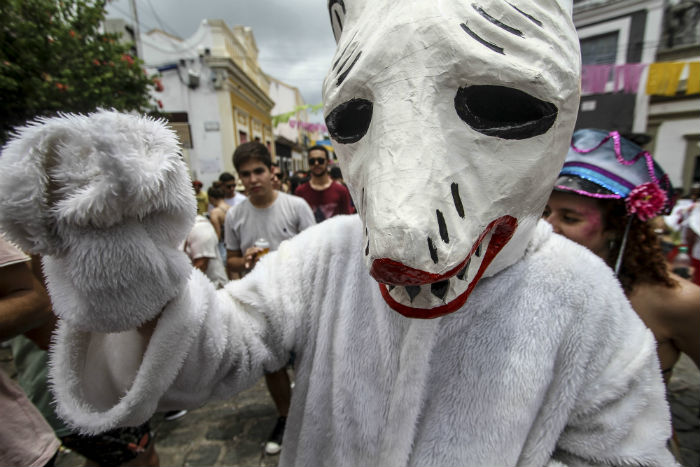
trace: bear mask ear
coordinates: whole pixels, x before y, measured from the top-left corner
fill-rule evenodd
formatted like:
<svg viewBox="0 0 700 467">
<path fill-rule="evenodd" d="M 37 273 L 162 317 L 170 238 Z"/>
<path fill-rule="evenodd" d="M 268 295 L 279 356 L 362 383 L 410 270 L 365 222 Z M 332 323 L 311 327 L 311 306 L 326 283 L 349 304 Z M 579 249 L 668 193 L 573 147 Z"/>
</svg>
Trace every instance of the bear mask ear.
<svg viewBox="0 0 700 467">
<path fill-rule="evenodd" d="M 336 43 L 338 43 L 342 33 L 343 27 L 345 23 L 345 19 L 346 11 L 345 4 L 344 0 L 328 0 L 328 7 L 332 29 Z"/>
</svg>

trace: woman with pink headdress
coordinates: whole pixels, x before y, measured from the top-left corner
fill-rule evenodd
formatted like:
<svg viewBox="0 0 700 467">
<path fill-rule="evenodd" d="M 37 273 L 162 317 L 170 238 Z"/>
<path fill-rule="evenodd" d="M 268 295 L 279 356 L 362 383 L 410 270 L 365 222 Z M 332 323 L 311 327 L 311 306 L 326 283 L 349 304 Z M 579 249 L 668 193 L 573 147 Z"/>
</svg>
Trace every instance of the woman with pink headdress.
<svg viewBox="0 0 700 467">
<path fill-rule="evenodd" d="M 672 188 L 667 176 L 649 153 L 617 133 L 597 130 L 580 130 L 574 133 L 566 160 L 544 212 L 544 217 L 553 227 L 554 231 L 588 248 L 613 268 L 633 308 L 653 333 L 657 341 L 657 350 L 664 379 L 668 384 L 674 366 L 682 353 L 686 353 L 700 368 L 700 287 L 670 272 L 651 224 L 647 221 L 670 210 Z"/>
</svg>

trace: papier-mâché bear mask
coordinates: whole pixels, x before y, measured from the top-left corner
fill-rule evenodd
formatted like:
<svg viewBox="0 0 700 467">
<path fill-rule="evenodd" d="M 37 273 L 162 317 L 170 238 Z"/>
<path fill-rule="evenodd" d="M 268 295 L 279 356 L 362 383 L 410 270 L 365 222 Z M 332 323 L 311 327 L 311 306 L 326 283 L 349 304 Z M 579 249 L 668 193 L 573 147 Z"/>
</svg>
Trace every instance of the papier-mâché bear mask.
<svg viewBox="0 0 700 467">
<path fill-rule="evenodd" d="M 432 318 L 458 310 L 464 303 L 480 278 L 491 276 L 517 261 L 524 253 L 567 151 L 579 102 L 580 58 L 578 40 L 571 18 L 571 2 L 502 0 L 442 1 L 329 0 L 329 13 L 338 47 L 324 84 L 324 114 L 330 134 L 365 230 L 365 260 L 388 305 L 407 317 Z"/>
</svg>

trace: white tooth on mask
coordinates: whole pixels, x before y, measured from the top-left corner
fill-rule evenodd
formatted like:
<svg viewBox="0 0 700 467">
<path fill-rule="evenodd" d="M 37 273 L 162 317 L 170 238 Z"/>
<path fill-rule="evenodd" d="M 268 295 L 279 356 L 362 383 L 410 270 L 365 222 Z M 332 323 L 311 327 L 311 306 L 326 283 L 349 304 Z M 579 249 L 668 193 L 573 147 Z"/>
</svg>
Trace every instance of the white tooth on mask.
<svg viewBox="0 0 700 467">
<path fill-rule="evenodd" d="M 423 307 L 431 308 L 445 304 L 456 298 L 466 291 L 480 269 L 483 258 L 472 255 L 462 269 L 454 276 L 447 279 L 430 284 L 409 286 L 400 286 L 386 285 L 387 289 L 393 299 L 404 305 L 418 308 Z M 487 249 L 492 237 L 493 233 L 486 235 L 477 249 L 482 248 Z"/>
</svg>

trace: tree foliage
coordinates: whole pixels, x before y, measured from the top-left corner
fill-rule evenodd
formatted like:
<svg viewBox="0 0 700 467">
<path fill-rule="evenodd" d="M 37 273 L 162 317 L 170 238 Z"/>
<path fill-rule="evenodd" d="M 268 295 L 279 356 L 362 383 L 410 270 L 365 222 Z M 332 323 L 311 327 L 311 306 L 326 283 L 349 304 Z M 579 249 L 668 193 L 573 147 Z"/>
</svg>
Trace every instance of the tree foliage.
<svg viewBox="0 0 700 467">
<path fill-rule="evenodd" d="M 133 56 L 130 44 L 121 42 L 119 35 L 100 32 L 105 16 L 105 0 L 1 0 L 0 5 L 0 114 L 0 143 L 4 142 L 12 128 L 38 116 L 54 115 L 58 112 L 90 112 L 99 107 L 128 111 L 132 110 L 143 111 L 156 110 L 149 96 L 156 78 L 146 74 L 141 60 Z"/>
</svg>

